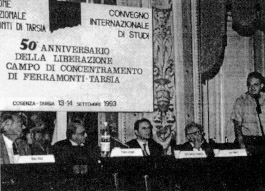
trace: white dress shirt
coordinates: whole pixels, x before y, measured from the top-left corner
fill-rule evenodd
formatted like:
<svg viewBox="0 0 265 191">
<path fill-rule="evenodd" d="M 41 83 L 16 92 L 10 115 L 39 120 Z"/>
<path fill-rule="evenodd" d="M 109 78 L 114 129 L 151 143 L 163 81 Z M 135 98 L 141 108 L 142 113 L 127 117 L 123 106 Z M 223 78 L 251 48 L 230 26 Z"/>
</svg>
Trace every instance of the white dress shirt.
<svg viewBox="0 0 265 191">
<path fill-rule="evenodd" d="M 144 142 L 146 141 L 142 141 L 138 139 L 137 140 L 137 141 L 141 147 L 141 148 L 144 152 L 144 144 L 146 144 L 146 151 L 149 156 L 150 154 L 150 149 L 149 151 L 148 141 Z"/>
<path fill-rule="evenodd" d="M 84 146 L 84 144 L 83 143 L 79 145 L 75 142 L 70 139 L 69 139 L 73 147 L 74 146 Z"/>
<path fill-rule="evenodd" d="M 3 138 L 5 143 L 5 145 L 7 149 L 8 154 L 10 163 L 11 164 L 15 163 L 14 157 L 13 146 L 13 141 L 11 140 L 3 134 Z"/>
</svg>

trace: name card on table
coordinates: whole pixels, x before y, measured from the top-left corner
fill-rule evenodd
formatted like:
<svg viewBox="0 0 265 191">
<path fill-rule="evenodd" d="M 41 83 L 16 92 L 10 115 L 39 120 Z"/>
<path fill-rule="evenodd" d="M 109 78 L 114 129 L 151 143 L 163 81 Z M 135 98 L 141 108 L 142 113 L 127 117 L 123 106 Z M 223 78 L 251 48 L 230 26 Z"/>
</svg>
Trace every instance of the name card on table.
<svg viewBox="0 0 265 191">
<path fill-rule="evenodd" d="M 247 156 L 247 154 L 246 149 L 238 149 L 222 150 L 214 149 L 215 158 L 216 157 L 236 157 Z"/>
<path fill-rule="evenodd" d="M 179 159 L 186 158 L 206 158 L 207 156 L 205 152 L 206 151 L 183 151 L 175 150 L 174 152 L 175 158 Z"/>
<path fill-rule="evenodd" d="M 113 149 L 112 149 L 110 157 L 142 157 L 143 155 L 142 149 L 138 148 L 122 149 L 124 148 L 115 148 Z"/>
<path fill-rule="evenodd" d="M 18 160 L 17 161 L 18 164 L 31 163 L 55 163 L 55 160 L 54 155 L 29 155 L 27 156 L 19 156 Z"/>
</svg>

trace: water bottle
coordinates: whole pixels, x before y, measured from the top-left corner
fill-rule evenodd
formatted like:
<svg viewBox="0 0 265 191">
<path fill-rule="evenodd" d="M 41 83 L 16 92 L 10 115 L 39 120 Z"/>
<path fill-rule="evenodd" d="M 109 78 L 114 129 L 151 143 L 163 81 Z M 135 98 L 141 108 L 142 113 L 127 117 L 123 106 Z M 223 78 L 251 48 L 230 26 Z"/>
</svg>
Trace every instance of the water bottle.
<svg viewBox="0 0 265 191">
<path fill-rule="evenodd" d="M 101 156 L 104 157 L 109 157 L 110 155 L 110 132 L 109 127 L 107 122 L 104 122 L 104 128 L 102 129 L 101 136 Z"/>
</svg>

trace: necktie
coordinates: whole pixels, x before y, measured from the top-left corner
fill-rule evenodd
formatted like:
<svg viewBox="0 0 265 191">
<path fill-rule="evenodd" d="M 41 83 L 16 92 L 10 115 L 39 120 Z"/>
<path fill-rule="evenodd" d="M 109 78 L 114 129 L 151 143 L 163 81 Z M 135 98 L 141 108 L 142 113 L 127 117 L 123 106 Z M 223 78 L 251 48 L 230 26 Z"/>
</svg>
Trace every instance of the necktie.
<svg viewBox="0 0 265 191">
<path fill-rule="evenodd" d="M 255 97 L 256 105 L 257 105 L 256 108 L 257 113 L 260 114 L 262 113 L 261 108 L 259 101 L 259 97 Z"/>
<path fill-rule="evenodd" d="M 144 151 L 144 156 L 148 156 L 148 154 L 146 148 L 146 144 L 143 144 L 144 149 L 143 153 Z"/>
<path fill-rule="evenodd" d="M 18 155 L 18 151 L 17 146 L 15 142 L 13 142 L 12 146 L 13 144 L 13 153 L 14 155 Z"/>
<path fill-rule="evenodd" d="M 260 129 L 261 129 L 262 136 L 265 136 L 264 133 L 263 126 L 261 122 L 259 114 L 261 114 L 262 113 L 261 108 L 259 101 L 259 97 L 258 96 L 254 97 L 254 98 L 256 102 L 256 106 L 257 104 L 256 109 L 257 112 L 260 125 Z"/>
</svg>

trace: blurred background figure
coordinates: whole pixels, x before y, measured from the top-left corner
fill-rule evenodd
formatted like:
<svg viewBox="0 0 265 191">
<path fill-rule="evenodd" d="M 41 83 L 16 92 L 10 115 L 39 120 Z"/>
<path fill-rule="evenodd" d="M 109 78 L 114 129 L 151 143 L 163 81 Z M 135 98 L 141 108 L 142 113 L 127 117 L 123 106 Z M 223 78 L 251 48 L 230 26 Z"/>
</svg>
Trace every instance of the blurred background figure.
<svg viewBox="0 0 265 191">
<path fill-rule="evenodd" d="M 32 154 L 35 155 L 43 155 L 52 154 L 52 148 L 51 144 L 52 136 L 52 132 L 54 128 L 52 125 L 52 128 L 50 124 L 53 124 L 53 119 L 50 118 L 49 115 L 48 115 L 44 113 L 36 113 L 31 116 L 31 120 L 33 121 L 33 126 L 30 130 L 31 135 L 32 139 Z"/>
</svg>

